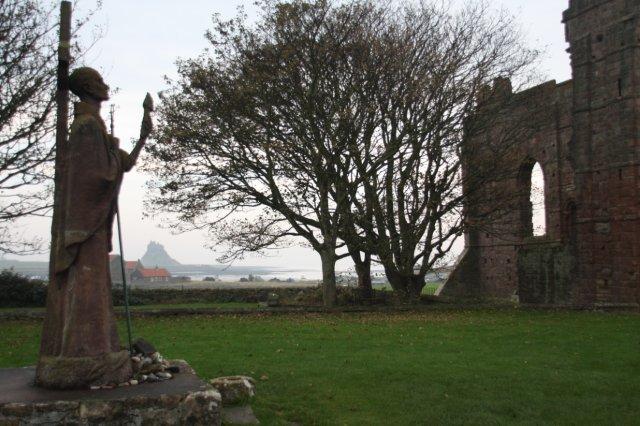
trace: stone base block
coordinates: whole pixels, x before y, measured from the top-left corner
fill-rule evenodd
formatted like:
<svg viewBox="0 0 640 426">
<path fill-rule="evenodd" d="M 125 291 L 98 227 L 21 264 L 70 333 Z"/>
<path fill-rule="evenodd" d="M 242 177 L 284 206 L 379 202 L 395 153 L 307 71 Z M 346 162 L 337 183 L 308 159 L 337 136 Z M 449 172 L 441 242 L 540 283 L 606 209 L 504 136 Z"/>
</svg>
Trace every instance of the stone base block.
<svg viewBox="0 0 640 426">
<path fill-rule="evenodd" d="M 195 373 L 185 361 L 175 363 L 180 366 L 180 373 L 175 375 L 173 379 L 157 383 L 146 383 L 136 386 L 128 386 L 107 390 L 85 391 L 63 391 L 43 389 L 34 386 L 35 368 L 9 369 L 0 369 L 0 425 L 47 424 L 65 424 L 138 425 L 142 424 L 165 425 L 221 425 L 221 394 L 198 378 Z"/>
<path fill-rule="evenodd" d="M 129 381 L 133 373 L 129 351 L 120 351 L 97 357 L 69 358 L 61 357 L 41 357 L 37 366 L 35 382 L 39 387 L 64 390 L 77 389 L 88 389 L 92 386 L 100 386 L 112 383 L 121 383 Z"/>
<path fill-rule="evenodd" d="M 252 377 L 244 376 L 229 376 L 227 377 L 222 377 L 211 380 L 210 384 L 221 393 L 223 405 L 227 406 L 238 405 L 249 402 L 255 395 L 256 388 L 255 385 L 255 381 Z"/>
</svg>

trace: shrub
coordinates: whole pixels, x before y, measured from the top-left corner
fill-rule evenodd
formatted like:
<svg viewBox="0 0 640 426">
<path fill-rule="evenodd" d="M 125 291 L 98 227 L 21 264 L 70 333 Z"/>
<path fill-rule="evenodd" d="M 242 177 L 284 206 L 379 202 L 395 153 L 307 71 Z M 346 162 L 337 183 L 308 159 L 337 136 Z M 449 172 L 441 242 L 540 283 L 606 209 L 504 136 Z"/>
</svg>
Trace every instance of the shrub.
<svg viewBox="0 0 640 426">
<path fill-rule="evenodd" d="M 3 270 L 0 274 L 0 307 L 44 307 L 46 303 L 47 288 L 45 282 L 38 280 L 32 280 L 11 270 Z"/>
</svg>

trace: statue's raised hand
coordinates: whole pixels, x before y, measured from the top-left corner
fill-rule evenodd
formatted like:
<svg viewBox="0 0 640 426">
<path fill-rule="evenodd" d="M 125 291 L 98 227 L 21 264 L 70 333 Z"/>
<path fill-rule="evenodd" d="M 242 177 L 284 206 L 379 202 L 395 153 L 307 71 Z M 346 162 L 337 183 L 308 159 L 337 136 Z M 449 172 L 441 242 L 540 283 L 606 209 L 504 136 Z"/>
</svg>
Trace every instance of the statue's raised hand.
<svg viewBox="0 0 640 426">
<path fill-rule="evenodd" d="M 143 103 L 144 113 L 141 125 L 140 138 L 136 145 L 130 154 L 130 160 L 131 168 L 135 164 L 142 149 L 147 139 L 150 135 L 153 130 L 153 123 L 151 117 L 151 113 L 154 109 L 153 100 L 148 92 Z"/>
<path fill-rule="evenodd" d="M 147 139 L 151 133 L 153 129 L 153 123 L 151 119 L 151 114 L 154 110 L 154 106 L 153 99 L 148 92 L 143 102 L 144 113 L 142 122 L 141 127 L 140 138 L 142 142 Z"/>
</svg>

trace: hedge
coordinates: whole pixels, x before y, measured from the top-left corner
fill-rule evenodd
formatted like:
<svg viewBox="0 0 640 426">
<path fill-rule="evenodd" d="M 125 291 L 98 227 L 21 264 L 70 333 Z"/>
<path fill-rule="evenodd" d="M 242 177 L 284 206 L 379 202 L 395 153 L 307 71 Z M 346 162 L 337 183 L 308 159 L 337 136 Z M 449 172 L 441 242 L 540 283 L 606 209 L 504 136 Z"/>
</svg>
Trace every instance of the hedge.
<svg viewBox="0 0 640 426">
<path fill-rule="evenodd" d="M 47 295 L 46 283 L 40 280 L 32 280 L 17 273 L 11 270 L 3 270 L 0 274 L 0 307 L 38 307 L 45 306 L 46 302 L 46 293 Z"/>
<path fill-rule="evenodd" d="M 131 306 L 140 305 L 182 304 L 201 303 L 227 303 L 231 302 L 246 303 L 256 303 L 266 301 L 270 293 L 278 294 L 281 304 L 290 305 L 322 305 L 322 292 L 320 287 L 312 288 L 266 288 L 208 289 L 155 289 L 151 290 L 133 289 L 129 291 L 129 301 Z M 31 280 L 10 270 L 5 270 L 0 273 L 0 307 L 44 307 L 46 303 L 47 284 L 39 280 Z M 358 305 L 365 303 L 358 290 L 353 288 L 338 287 L 338 306 Z M 374 291 L 373 299 L 365 302 L 369 304 L 390 304 L 391 292 L 381 291 Z M 114 305 L 121 307 L 124 303 L 123 292 L 121 288 L 114 288 L 112 292 Z"/>
</svg>

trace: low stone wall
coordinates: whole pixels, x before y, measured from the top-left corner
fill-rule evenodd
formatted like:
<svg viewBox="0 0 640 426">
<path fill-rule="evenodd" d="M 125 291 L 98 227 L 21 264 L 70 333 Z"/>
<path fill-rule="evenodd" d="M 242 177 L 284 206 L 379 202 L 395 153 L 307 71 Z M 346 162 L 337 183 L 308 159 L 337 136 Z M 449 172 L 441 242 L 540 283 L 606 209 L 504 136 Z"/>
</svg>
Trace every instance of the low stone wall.
<svg viewBox="0 0 640 426">
<path fill-rule="evenodd" d="M 317 291 L 315 288 L 263 288 L 257 289 L 253 288 L 251 289 L 155 289 L 150 290 L 142 289 L 131 289 L 129 293 L 131 305 L 181 304 L 198 303 L 256 303 L 266 301 L 270 293 L 277 293 L 280 299 L 289 301 L 298 298 L 302 298 Z M 121 289 L 113 289 L 114 305 L 124 305 L 123 292 Z"/>
<path fill-rule="evenodd" d="M 273 292 L 278 295 L 279 303 L 283 305 L 318 306 L 323 304 L 321 287 L 305 287 L 303 288 L 276 288 L 194 289 L 130 289 L 129 298 L 130 305 L 163 305 L 201 303 L 257 303 L 266 301 Z M 363 300 L 358 289 L 353 288 L 337 287 L 337 305 L 342 306 L 350 306 L 363 304 Z M 392 302 L 392 292 L 374 290 L 372 299 L 366 302 L 370 304 L 388 304 Z M 113 289 L 114 306 L 120 306 L 124 305 L 123 293 L 122 289 Z"/>
</svg>

